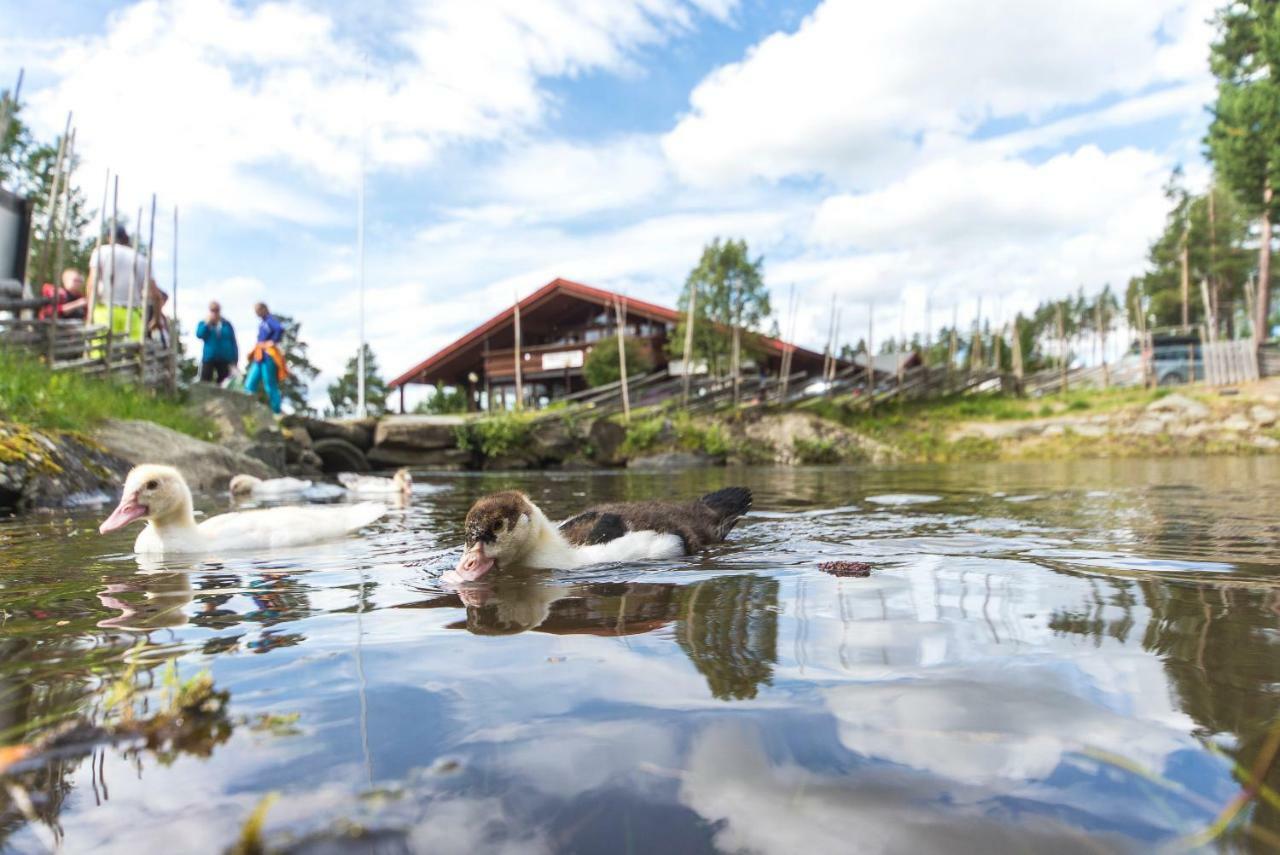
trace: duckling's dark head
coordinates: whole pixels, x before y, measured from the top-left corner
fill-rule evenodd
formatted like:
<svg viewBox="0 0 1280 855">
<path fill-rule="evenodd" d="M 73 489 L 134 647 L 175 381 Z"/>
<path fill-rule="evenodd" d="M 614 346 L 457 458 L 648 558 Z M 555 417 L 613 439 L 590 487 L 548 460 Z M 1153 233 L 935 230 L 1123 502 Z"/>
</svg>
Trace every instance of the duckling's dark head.
<svg viewBox="0 0 1280 855">
<path fill-rule="evenodd" d="M 518 563 L 530 544 L 531 527 L 530 522 L 536 510 L 525 494 L 516 491 L 503 491 L 483 497 L 474 503 L 468 513 L 464 525 L 465 551 L 455 572 L 464 579 L 474 581 L 504 563 Z"/>
</svg>

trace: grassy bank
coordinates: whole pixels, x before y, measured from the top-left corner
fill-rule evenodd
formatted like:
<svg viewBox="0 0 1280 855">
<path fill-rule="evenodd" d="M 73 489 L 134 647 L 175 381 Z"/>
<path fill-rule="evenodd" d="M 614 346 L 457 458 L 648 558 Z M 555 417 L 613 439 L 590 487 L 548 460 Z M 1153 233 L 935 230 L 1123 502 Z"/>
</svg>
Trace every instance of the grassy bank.
<svg viewBox="0 0 1280 855">
<path fill-rule="evenodd" d="M 212 438 L 212 425 L 205 419 L 191 412 L 180 403 L 129 384 L 96 379 L 65 372 L 52 372 L 38 361 L 23 354 L 0 349 L 0 419 L 46 430 L 88 432 L 96 424 L 107 419 L 144 419 L 202 439 Z"/>
</svg>

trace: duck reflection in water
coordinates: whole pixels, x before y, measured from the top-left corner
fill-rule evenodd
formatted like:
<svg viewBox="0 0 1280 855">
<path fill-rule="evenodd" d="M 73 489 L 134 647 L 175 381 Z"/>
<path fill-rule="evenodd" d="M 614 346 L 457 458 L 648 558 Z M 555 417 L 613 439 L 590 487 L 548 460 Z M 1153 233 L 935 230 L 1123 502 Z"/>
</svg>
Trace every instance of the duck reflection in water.
<svg viewBox="0 0 1280 855">
<path fill-rule="evenodd" d="M 671 583 L 620 582 L 566 585 L 553 583 L 548 576 L 497 581 L 485 587 L 473 586 L 421 603 L 415 607 L 465 609 L 465 618 L 447 626 L 480 635 L 512 635 L 530 631 L 561 635 L 589 635 L 612 637 L 643 635 L 672 624 L 675 641 L 706 680 L 712 696 L 724 700 L 754 699 L 762 685 L 770 685 L 777 656 L 777 613 L 779 586 L 776 580 L 749 575 L 713 578 L 683 585 Z"/>
</svg>

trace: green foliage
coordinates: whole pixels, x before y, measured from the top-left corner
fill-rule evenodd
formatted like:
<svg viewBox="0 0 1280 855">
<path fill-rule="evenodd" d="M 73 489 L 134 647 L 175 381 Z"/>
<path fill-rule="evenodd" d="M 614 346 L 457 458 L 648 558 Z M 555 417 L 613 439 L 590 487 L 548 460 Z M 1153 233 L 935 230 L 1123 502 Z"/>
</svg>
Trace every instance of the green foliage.
<svg viewBox="0 0 1280 855">
<path fill-rule="evenodd" d="M 91 378 L 68 372 L 53 372 L 38 361 L 24 354 L 0 349 L 0 418 L 47 429 L 83 431 L 106 419 L 144 419 L 205 440 L 214 437 L 213 427 L 206 419 L 194 414 L 178 402 L 134 385 Z"/>
<path fill-rule="evenodd" d="M 414 409 L 414 413 L 435 415 L 465 413 L 467 410 L 467 399 L 465 390 L 457 387 L 446 387 L 442 382 L 437 382 L 432 395 L 418 402 Z"/>
<path fill-rule="evenodd" d="M 669 417 L 661 413 L 647 417 L 633 419 L 627 426 L 627 435 L 621 447 L 622 453 L 628 456 L 659 449 L 676 449 L 703 453 L 712 456 L 723 456 L 735 451 L 735 445 L 724 427 L 719 422 L 694 420 L 689 414 L 681 412 Z"/>
<path fill-rule="evenodd" d="M 584 361 L 583 372 L 589 387 L 598 387 L 619 381 L 621 376 L 618 352 L 618 341 L 616 336 L 611 336 L 596 343 Z M 645 374 L 652 370 L 654 363 L 651 355 L 635 337 L 624 337 L 624 344 L 628 374 L 632 378 Z"/>
<path fill-rule="evenodd" d="M 720 375 L 728 371 L 732 344 L 732 327 L 743 328 L 742 347 L 745 354 L 759 350 L 757 342 L 763 324 L 771 313 L 770 294 L 763 280 L 763 257 L 751 260 L 745 239 L 715 239 L 705 247 L 699 263 L 689 274 L 678 303 L 682 318 L 668 344 L 669 354 L 675 359 L 683 356 L 687 312 L 691 295 L 696 293 L 693 350 L 694 358 L 707 361 L 713 374 Z"/>
<path fill-rule="evenodd" d="M 357 411 L 358 395 L 358 354 L 348 360 L 344 374 L 328 386 L 330 405 L 327 415 L 342 416 L 355 415 Z M 390 393 L 386 383 L 378 374 L 378 366 L 376 357 L 371 347 L 367 343 L 363 346 L 365 364 L 364 368 L 366 408 L 367 414 L 371 416 L 379 416 L 387 413 L 387 398 Z"/>
<path fill-rule="evenodd" d="M 796 460 L 801 463 L 809 465 L 820 464 L 834 464 L 842 461 L 841 450 L 835 442 L 829 439 L 796 437 L 793 440 L 793 450 Z"/>
<path fill-rule="evenodd" d="M 518 452 L 527 445 L 532 429 L 532 418 L 522 413 L 503 413 L 494 416 L 469 421 L 457 427 L 456 434 L 459 448 L 482 454 L 486 457 L 495 457 Z"/>
<path fill-rule="evenodd" d="M 1181 168 L 1175 170 L 1165 190 L 1170 206 L 1164 231 L 1150 246 L 1148 272 L 1130 281 L 1125 297 L 1125 309 L 1131 325 L 1138 326 L 1136 307 L 1141 306 L 1150 327 L 1180 326 L 1182 314 L 1182 255 L 1184 244 L 1187 251 L 1189 287 L 1189 320 L 1194 325 L 1204 324 L 1206 316 L 1200 286 L 1202 280 L 1207 281 L 1218 320 L 1225 325 L 1232 321 L 1229 306 L 1243 304 L 1243 288 L 1253 269 L 1257 254 L 1247 246 L 1250 240 L 1250 222 L 1246 210 L 1225 187 L 1215 184 L 1205 194 L 1193 195 L 1184 186 Z M 1212 226 L 1209 215 L 1211 195 L 1213 208 Z M 1222 332 L 1230 334 L 1230 328 L 1224 326 Z"/>
<path fill-rule="evenodd" d="M 61 244 L 62 268 L 75 267 L 86 273 L 94 239 L 89 229 L 96 211 L 90 209 L 84 193 L 74 181 L 81 157 L 73 151 L 69 160 L 71 177 L 70 212 L 65 233 L 62 229 L 63 190 L 59 189 L 57 216 L 50 231 L 48 201 L 53 182 L 59 141 L 45 142 L 37 141 L 21 118 L 22 108 L 18 105 L 5 137 L 0 143 L 0 185 L 35 202 L 27 277 L 31 283 L 58 282 L 57 251 Z"/>
</svg>

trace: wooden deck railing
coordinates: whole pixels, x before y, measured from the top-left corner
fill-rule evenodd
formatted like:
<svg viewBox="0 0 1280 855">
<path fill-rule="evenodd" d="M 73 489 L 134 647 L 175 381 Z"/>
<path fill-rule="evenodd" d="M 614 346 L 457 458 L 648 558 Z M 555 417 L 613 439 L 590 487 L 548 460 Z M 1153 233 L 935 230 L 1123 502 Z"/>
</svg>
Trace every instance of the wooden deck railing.
<svg viewBox="0 0 1280 855">
<path fill-rule="evenodd" d="M 146 386 L 176 389 L 177 369 L 177 352 L 169 343 L 151 339 L 138 340 L 137 330 L 131 337 L 112 332 L 104 325 L 85 324 L 82 320 L 25 318 L 19 316 L 23 311 L 42 305 L 43 301 L 0 301 L 0 346 L 25 351 L 40 359 L 56 371 L 70 371 L 86 375 L 130 379 Z"/>
</svg>

